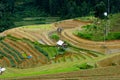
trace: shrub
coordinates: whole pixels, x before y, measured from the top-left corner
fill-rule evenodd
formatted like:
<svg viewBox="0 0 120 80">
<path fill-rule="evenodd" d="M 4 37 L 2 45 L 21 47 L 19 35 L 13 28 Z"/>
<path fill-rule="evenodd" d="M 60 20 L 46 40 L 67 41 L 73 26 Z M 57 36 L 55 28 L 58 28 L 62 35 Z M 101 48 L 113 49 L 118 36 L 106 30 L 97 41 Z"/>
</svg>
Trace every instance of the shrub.
<svg viewBox="0 0 120 80">
<path fill-rule="evenodd" d="M 111 63 L 112 66 L 116 66 L 118 64 L 115 63 Z"/>
<path fill-rule="evenodd" d="M 95 40 L 102 41 L 104 39 L 104 35 L 99 35 L 99 37 L 96 36 L 96 37 L 90 33 L 86 33 L 78 32 L 77 35 L 78 36 L 82 38 L 89 39 L 87 40 L 92 40 L 97 41 Z M 105 40 L 119 40 L 120 38 L 120 32 L 112 32 L 108 34 L 109 35 L 105 37 Z"/>
<path fill-rule="evenodd" d="M 83 63 L 79 65 L 76 66 L 80 69 L 90 69 L 96 67 L 92 64 L 87 63 Z"/>
<path fill-rule="evenodd" d="M 108 33 L 108 34 L 106 37 L 105 34 L 103 32 L 102 26 L 97 26 L 93 24 L 89 25 L 88 25 L 81 27 L 84 28 L 80 31 L 76 31 L 75 34 L 76 35 L 79 37 L 90 40 L 97 41 L 103 41 L 104 40 L 104 36 L 105 38 L 105 40 L 117 40 L 118 39 L 119 41 L 120 37 L 120 32 L 112 32 Z"/>
<path fill-rule="evenodd" d="M 111 34 L 110 32 L 106 38 L 106 40 L 111 40 L 120 39 L 120 32 L 111 32 Z"/>
<path fill-rule="evenodd" d="M 48 57 L 48 53 L 44 51 L 41 47 L 42 46 L 36 45 L 33 46 L 41 53 L 47 57 Z"/>
<path fill-rule="evenodd" d="M 92 34 L 88 33 L 84 33 L 78 32 L 77 36 L 87 39 L 91 39 L 90 40 L 92 39 Z"/>
<path fill-rule="evenodd" d="M 56 40 L 56 41 L 60 39 L 60 36 L 59 38 L 58 34 L 55 33 L 51 35 L 50 38 Z"/>
<path fill-rule="evenodd" d="M 115 39 L 120 39 L 120 32 L 113 32 L 115 33 L 110 33 L 114 35 Z"/>
</svg>

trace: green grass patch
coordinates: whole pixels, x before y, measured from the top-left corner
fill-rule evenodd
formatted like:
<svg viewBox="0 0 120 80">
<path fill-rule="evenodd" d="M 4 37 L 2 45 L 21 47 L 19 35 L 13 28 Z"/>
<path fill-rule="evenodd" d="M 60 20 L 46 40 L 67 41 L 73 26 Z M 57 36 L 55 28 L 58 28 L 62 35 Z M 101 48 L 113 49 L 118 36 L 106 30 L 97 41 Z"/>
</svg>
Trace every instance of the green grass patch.
<svg viewBox="0 0 120 80">
<path fill-rule="evenodd" d="M 79 65 L 76 66 L 80 69 L 88 69 L 95 68 L 95 64 L 91 63 L 85 63 L 87 62 L 83 63 Z"/>
<path fill-rule="evenodd" d="M 120 40 L 120 32 L 111 32 L 111 34 L 110 32 L 106 38 L 106 40 Z"/>
<path fill-rule="evenodd" d="M 85 39 L 96 41 L 104 41 L 104 35 L 102 36 L 99 35 L 99 37 L 96 36 L 96 37 L 93 35 L 89 33 L 86 33 L 78 32 L 77 35 L 78 36 Z M 120 40 L 120 32 L 112 32 L 108 34 L 109 35 L 105 37 L 105 40 Z"/>
<path fill-rule="evenodd" d="M 42 47 L 42 49 L 48 53 L 49 58 L 51 58 L 56 57 L 54 56 L 58 54 L 58 49 L 55 47 Z"/>
<path fill-rule="evenodd" d="M 64 72 L 69 72 L 81 70 L 77 67 L 76 66 L 77 63 L 79 65 L 84 62 L 77 61 L 73 61 L 71 62 L 63 63 L 65 62 L 60 63 L 52 64 L 39 67 L 33 68 L 23 69 L 19 69 L 7 68 L 6 72 L 2 75 L 1 74 L 0 78 L 14 78 L 28 76 L 35 76 L 45 74 L 54 74 Z"/>
<path fill-rule="evenodd" d="M 88 33 L 90 34 L 86 33 L 84 33 L 78 32 L 78 34 L 77 34 L 79 37 L 87 39 L 92 40 L 92 34 Z"/>
<path fill-rule="evenodd" d="M 9 78 L 9 79 L 12 78 L 23 77 L 28 76 L 26 77 L 31 76 L 36 76 L 46 74 L 53 74 L 65 72 L 70 72 L 74 71 L 83 70 L 83 68 L 86 69 L 90 69 L 95 67 L 94 63 L 95 65 L 95 63 L 103 58 L 107 58 L 107 56 L 103 56 L 105 57 L 100 57 L 96 59 L 90 60 L 88 59 L 80 61 L 82 60 L 78 60 L 76 61 L 62 62 L 54 64 L 45 65 L 40 67 L 30 68 L 26 69 L 22 69 L 8 68 L 7 69 L 4 74 L 0 76 L 1 80 L 3 77 L 4 79 Z M 87 64 L 88 63 L 90 64 Z"/>
<path fill-rule="evenodd" d="M 56 33 L 55 33 L 51 35 L 50 38 L 57 41 L 60 39 L 59 35 Z"/>
</svg>

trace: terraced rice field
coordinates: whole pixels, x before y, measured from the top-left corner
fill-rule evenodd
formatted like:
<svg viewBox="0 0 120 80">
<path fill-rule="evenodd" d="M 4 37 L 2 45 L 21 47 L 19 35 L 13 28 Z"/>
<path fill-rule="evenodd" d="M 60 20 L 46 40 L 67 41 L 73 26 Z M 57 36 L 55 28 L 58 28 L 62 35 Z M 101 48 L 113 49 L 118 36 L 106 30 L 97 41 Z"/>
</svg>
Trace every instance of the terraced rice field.
<svg viewBox="0 0 120 80">
<path fill-rule="evenodd" d="M 96 51 L 104 53 L 106 48 L 104 48 L 104 46 L 108 48 L 106 49 L 112 50 L 116 49 L 120 50 L 119 48 L 120 48 L 119 40 L 115 41 L 101 42 L 96 42 L 87 40 L 80 38 L 78 38 L 78 37 L 74 35 L 74 33 L 76 30 L 80 30 L 82 26 L 89 24 L 87 23 L 82 23 L 82 25 L 78 25 L 75 27 L 69 27 L 71 28 L 67 27 L 69 28 L 67 30 L 66 27 L 67 24 L 69 26 L 69 21 L 65 21 L 67 22 L 65 24 L 64 22 L 65 26 L 64 30 L 63 30 L 62 34 L 61 34 L 63 38 L 62 39 L 69 41 L 69 42 L 78 47 L 87 49 Z M 59 26 L 61 26 L 61 25 L 61 23 L 56 24 Z M 63 23 L 62 25 L 62 27 L 63 25 L 64 27 Z"/>
<path fill-rule="evenodd" d="M 110 50 L 118 49 L 118 52 L 114 52 L 114 51 L 111 53 L 119 53 L 120 51 L 120 47 L 119 40 L 115 41 L 103 42 L 98 42 L 90 41 L 83 39 L 79 38 L 73 34 L 74 31 L 82 28 L 80 27 L 89 24 L 91 23 L 89 22 L 85 22 L 77 20 L 66 20 L 64 21 L 58 22 L 53 24 L 37 25 L 24 26 L 8 30 L 2 33 L 0 37 L 4 37 L 4 38 L 0 40 L 0 56 L 2 56 L 4 57 L 0 59 L 0 63 L 2 66 L 20 68 L 29 68 L 47 65 L 52 65 L 63 64 L 71 62 L 73 62 L 73 63 L 77 61 L 79 63 L 83 62 L 87 62 L 91 61 L 96 64 L 97 62 L 101 60 L 101 58 L 109 56 L 110 55 L 105 54 L 105 51 L 109 49 Z M 105 71 L 104 70 L 104 69 L 96 69 L 94 70 L 88 70 L 84 71 L 69 73 L 57 74 L 52 78 L 48 75 L 46 75 L 42 77 L 41 76 L 34 79 L 39 79 L 37 78 L 44 79 L 42 78 L 48 79 L 46 78 L 54 79 L 59 78 L 64 80 L 66 78 L 71 78 L 71 80 L 74 75 L 75 79 L 78 79 L 82 77 L 86 77 L 86 79 L 91 79 L 93 78 L 89 76 L 94 76 L 97 80 L 99 75 L 102 79 L 103 75 L 104 75 L 109 77 L 105 79 L 110 79 L 109 75 L 111 75 L 111 71 L 110 74 L 105 73 L 103 74 L 101 70 Z M 61 27 L 63 30 L 61 34 L 59 34 L 60 38 L 68 43 L 68 47 L 62 52 L 61 53 L 56 45 L 56 41 L 54 41 L 48 36 L 52 34 L 50 33 L 56 32 L 57 28 Z M 99 72 L 100 70 L 100 74 L 94 74 L 98 72 Z M 31 58 L 27 58 L 31 56 L 29 55 L 33 55 L 32 56 Z M 88 71 L 88 74 L 84 74 Z M 112 76 L 113 79 L 116 75 L 116 73 L 115 76 Z M 75 77 L 75 74 L 79 74 L 77 75 Z M 58 75 L 59 75 L 59 77 L 55 77 Z M 113 70 L 115 69 L 112 66 Z M 101 63 L 101 65 L 105 65 L 103 64 Z M 74 70 L 77 70 L 75 69 L 71 68 Z M 68 76 L 73 75 L 70 77 Z M 119 63 L 119 58 L 118 61 Z"/>
<path fill-rule="evenodd" d="M 29 26 L 25 26 L 9 30 L 2 33 L 2 34 L 6 35 L 4 40 L 1 41 L 1 46 L 4 48 L 0 49 L 8 55 L 9 52 L 10 53 L 9 56 L 11 56 L 12 59 L 10 60 L 14 60 L 12 62 L 14 63 L 16 67 L 20 67 L 18 66 L 26 63 L 26 67 L 29 66 L 29 67 L 35 65 L 39 63 L 41 64 L 45 64 L 49 63 L 49 60 L 46 59 L 50 59 L 50 63 L 63 62 L 77 60 L 81 59 L 80 58 L 80 56 L 77 56 L 82 53 L 80 52 L 77 53 L 79 54 L 73 53 L 66 53 L 59 55 L 58 51 L 56 47 L 45 47 L 38 45 L 40 46 L 33 44 L 36 42 L 43 45 L 52 46 L 56 46 L 56 42 L 52 41 L 49 36 L 49 33 L 53 31 L 56 31 L 58 25 L 52 24 L 48 24 L 50 25 L 40 25 L 42 26 L 37 25 Z M 71 27 L 75 26 L 77 27 L 84 24 L 84 22 L 76 21 L 72 21 L 76 23 L 73 23 L 69 25 L 76 24 Z M 82 51 L 86 53 L 87 54 L 82 54 L 83 55 L 90 59 L 96 57 L 84 51 Z M 23 54 L 28 55 L 26 56 L 32 55 L 32 58 L 30 59 L 23 59 L 25 58 L 21 55 Z M 64 27 L 63 23 L 68 24 L 69 22 L 67 21 L 65 22 L 61 22 L 61 25 Z M 29 63 L 34 63 L 29 65 L 28 65 Z M 71 50 L 72 48 L 74 52 L 74 50 L 72 47 Z M 48 57 L 45 56 L 48 55 Z M 98 55 L 97 57 L 99 57 Z M 67 25 L 66 26 L 67 28 Z"/>
</svg>

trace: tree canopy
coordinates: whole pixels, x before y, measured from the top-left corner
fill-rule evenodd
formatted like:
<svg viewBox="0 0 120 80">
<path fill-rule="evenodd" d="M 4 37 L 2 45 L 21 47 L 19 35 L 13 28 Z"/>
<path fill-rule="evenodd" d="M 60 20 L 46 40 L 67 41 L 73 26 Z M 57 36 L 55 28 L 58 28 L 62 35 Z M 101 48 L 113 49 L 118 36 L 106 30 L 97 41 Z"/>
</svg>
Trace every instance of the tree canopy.
<svg viewBox="0 0 120 80">
<path fill-rule="evenodd" d="M 50 16 L 59 16 L 63 18 L 71 18 L 84 16 L 91 15 L 95 15 L 96 17 L 103 18 L 103 12 L 108 12 L 108 2 L 107 2 L 108 0 L 0 0 L 0 31 L 1 32 L 12 27 L 13 27 L 14 23 L 14 20 L 12 20 L 13 18 L 18 19 L 14 16 L 21 17 L 22 14 L 22 17 L 27 17 L 32 16 L 31 14 L 37 14 L 33 16 L 39 16 L 38 14 L 44 13 L 41 16 L 46 14 Z M 116 13 L 120 12 L 120 0 L 109 0 L 109 11 L 111 13 Z"/>
</svg>

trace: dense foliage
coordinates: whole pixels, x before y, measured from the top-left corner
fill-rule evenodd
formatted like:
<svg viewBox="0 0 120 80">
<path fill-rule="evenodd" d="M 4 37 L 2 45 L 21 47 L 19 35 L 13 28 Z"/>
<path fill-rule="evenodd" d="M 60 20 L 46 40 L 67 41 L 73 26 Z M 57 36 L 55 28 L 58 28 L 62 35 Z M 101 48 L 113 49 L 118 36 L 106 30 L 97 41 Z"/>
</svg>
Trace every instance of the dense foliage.
<svg viewBox="0 0 120 80">
<path fill-rule="evenodd" d="M 103 14 L 104 11 L 108 11 L 108 0 L 2 0 L 0 2 L 0 32 L 1 32 L 14 26 L 14 21 L 19 20 L 23 17 L 30 17 L 47 16 L 61 16 L 63 18 L 72 18 L 80 16 L 93 15 L 95 12 L 95 16 L 96 16 L 101 18 Z M 116 13 L 120 12 L 120 0 L 109 0 L 111 2 L 109 2 L 111 6 L 109 7 L 110 11 L 109 12 L 112 13 Z"/>
<path fill-rule="evenodd" d="M 102 21 L 101 25 L 96 25 L 94 24 L 83 26 L 83 29 L 79 31 L 76 31 L 75 34 L 76 35 L 79 37 L 90 40 L 98 41 L 111 40 L 117 40 L 115 39 L 120 40 L 120 32 L 116 32 L 110 31 L 106 37 L 104 30 L 105 32 L 104 27 L 107 26 L 103 24 L 103 23 Z"/>
<path fill-rule="evenodd" d="M 96 9 L 100 11 L 96 11 L 99 12 L 101 12 L 97 14 L 100 14 L 104 12 L 102 11 L 106 11 L 107 13 L 108 9 L 109 6 L 110 11 L 108 12 L 112 13 L 115 13 L 120 11 L 120 7 L 119 3 L 120 5 L 120 0 L 40 0 L 34 0 L 36 4 L 34 4 L 40 8 L 38 9 L 41 9 L 52 15 L 62 15 L 60 16 L 71 18 L 69 17 L 83 16 L 88 15 L 93 13 Z M 109 5 L 108 2 L 108 1 L 109 1 Z M 111 5 L 113 6 L 110 6 Z"/>
<path fill-rule="evenodd" d="M 14 0 L 8 1 L 10 0 L 1 0 L 0 3 L 0 32 L 5 30 L 11 27 L 12 25 L 13 27 L 12 14 L 14 10 Z"/>
</svg>

